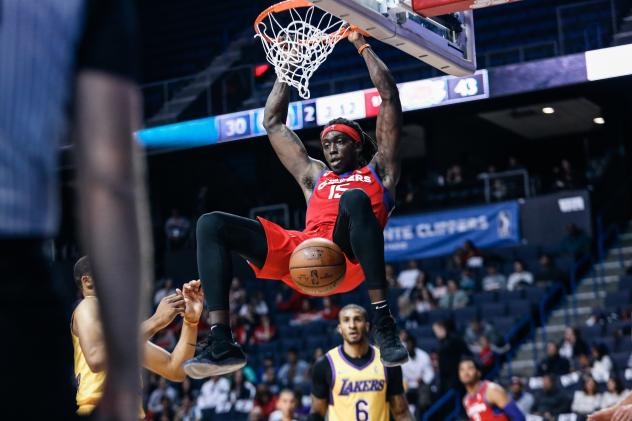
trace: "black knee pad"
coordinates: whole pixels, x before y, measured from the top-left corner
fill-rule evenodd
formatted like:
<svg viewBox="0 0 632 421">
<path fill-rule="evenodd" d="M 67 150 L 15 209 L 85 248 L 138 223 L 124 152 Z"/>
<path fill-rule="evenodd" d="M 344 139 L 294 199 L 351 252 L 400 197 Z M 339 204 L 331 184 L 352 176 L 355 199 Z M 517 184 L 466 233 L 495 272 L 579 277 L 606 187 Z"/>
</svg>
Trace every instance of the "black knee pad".
<svg viewBox="0 0 632 421">
<path fill-rule="evenodd" d="M 366 193 L 361 189 L 355 188 L 346 191 L 342 195 L 340 199 L 340 207 L 350 213 L 369 210 L 371 213 L 372 208 L 370 199 Z"/>
</svg>

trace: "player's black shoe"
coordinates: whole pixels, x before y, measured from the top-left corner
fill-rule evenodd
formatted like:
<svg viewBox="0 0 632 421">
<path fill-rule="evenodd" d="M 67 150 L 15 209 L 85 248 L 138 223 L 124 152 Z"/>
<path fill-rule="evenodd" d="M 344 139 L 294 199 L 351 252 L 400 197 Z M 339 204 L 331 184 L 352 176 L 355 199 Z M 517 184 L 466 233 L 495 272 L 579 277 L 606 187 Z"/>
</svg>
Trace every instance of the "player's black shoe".
<svg viewBox="0 0 632 421">
<path fill-rule="evenodd" d="M 193 358 L 184 363 L 183 368 L 186 374 L 190 377 L 195 379 L 199 379 L 227 374 L 238 370 L 246 365 L 246 357 L 240 346 L 234 339 L 229 326 L 219 324 L 213 326 L 208 337 L 208 342 L 204 348 Z"/>
<path fill-rule="evenodd" d="M 390 315 L 384 315 L 375 317 L 373 325 L 373 337 L 380 350 L 381 360 L 384 366 L 389 367 L 402 365 L 409 360 L 409 355 L 407 350 L 402 343 L 397 333 L 397 329 L 394 318 Z"/>
</svg>

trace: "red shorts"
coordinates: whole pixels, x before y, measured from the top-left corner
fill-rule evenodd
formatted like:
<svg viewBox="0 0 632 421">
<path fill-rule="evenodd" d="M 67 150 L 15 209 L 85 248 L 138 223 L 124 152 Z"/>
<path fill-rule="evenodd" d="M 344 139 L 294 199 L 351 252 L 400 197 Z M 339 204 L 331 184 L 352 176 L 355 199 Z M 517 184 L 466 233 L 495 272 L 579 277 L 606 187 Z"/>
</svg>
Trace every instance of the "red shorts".
<svg viewBox="0 0 632 421">
<path fill-rule="evenodd" d="M 324 238 L 333 241 L 333 235 L 334 225 L 328 226 L 321 226 L 318 231 L 306 232 L 285 229 L 280 226 L 261 217 L 257 217 L 264 229 L 267 238 L 268 254 L 262 269 L 249 262 L 254 271 L 257 278 L 280 280 L 295 290 L 305 294 L 292 280 L 289 270 L 290 257 L 297 246 L 304 241 L 311 238 Z M 346 265 L 345 277 L 335 289 L 323 295 L 332 295 L 347 292 L 356 288 L 365 278 L 359 263 L 350 260 L 345 255 Z"/>
</svg>

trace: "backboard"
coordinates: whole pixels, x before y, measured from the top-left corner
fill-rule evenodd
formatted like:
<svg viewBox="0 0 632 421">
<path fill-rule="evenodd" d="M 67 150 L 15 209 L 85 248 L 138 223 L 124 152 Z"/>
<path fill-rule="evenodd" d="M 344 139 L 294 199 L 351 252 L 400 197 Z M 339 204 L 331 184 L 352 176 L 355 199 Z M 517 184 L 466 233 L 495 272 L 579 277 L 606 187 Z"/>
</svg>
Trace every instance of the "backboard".
<svg viewBox="0 0 632 421">
<path fill-rule="evenodd" d="M 454 9 L 467 9 L 439 16 L 421 16 L 415 9 L 422 12 L 427 9 L 426 15 L 432 15 L 437 11 L 442 13 L 448 10 L 445 6 L 437 8 L 431 7 L 424 8 L 424 0 L 311 0 L 317 7 L 361 28 L 374 38 L 391 45 L 407 53 L 448 74 L 459 76 L 471 75 L 476 69 L 476 57 L 474 27 L 472 4 L 482 1 L 426 0 L 425 3 L 452 3 Z M 490 5 L 497 0 L 483 0 Z M 506 3 L 512 0 L 500 0 Z"/>
</svg>

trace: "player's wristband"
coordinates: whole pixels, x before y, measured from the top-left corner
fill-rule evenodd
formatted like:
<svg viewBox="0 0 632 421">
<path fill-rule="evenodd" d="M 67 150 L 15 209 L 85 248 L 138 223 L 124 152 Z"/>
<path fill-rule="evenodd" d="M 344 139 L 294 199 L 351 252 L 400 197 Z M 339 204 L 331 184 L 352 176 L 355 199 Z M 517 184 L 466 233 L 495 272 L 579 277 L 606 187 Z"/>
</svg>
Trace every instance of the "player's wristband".
<svg viewBox="0 0 632 421">
<path fill-rule="evenodd" d="M 362 54 L 367 48 L 371 48 L 371 45 L 367 43 L 364 44 L 357 49 L 359 55 L 363 55 Z"/>
<path fill-rule="evenodd" d="M 192 327 L 196 327 L 198 325 L 199 321 L 199 320 L 195 322 L 191 322 L 189 321 L 185 318 L 183 318 L 185 324 L 186 324 Z"/>
</svg>

